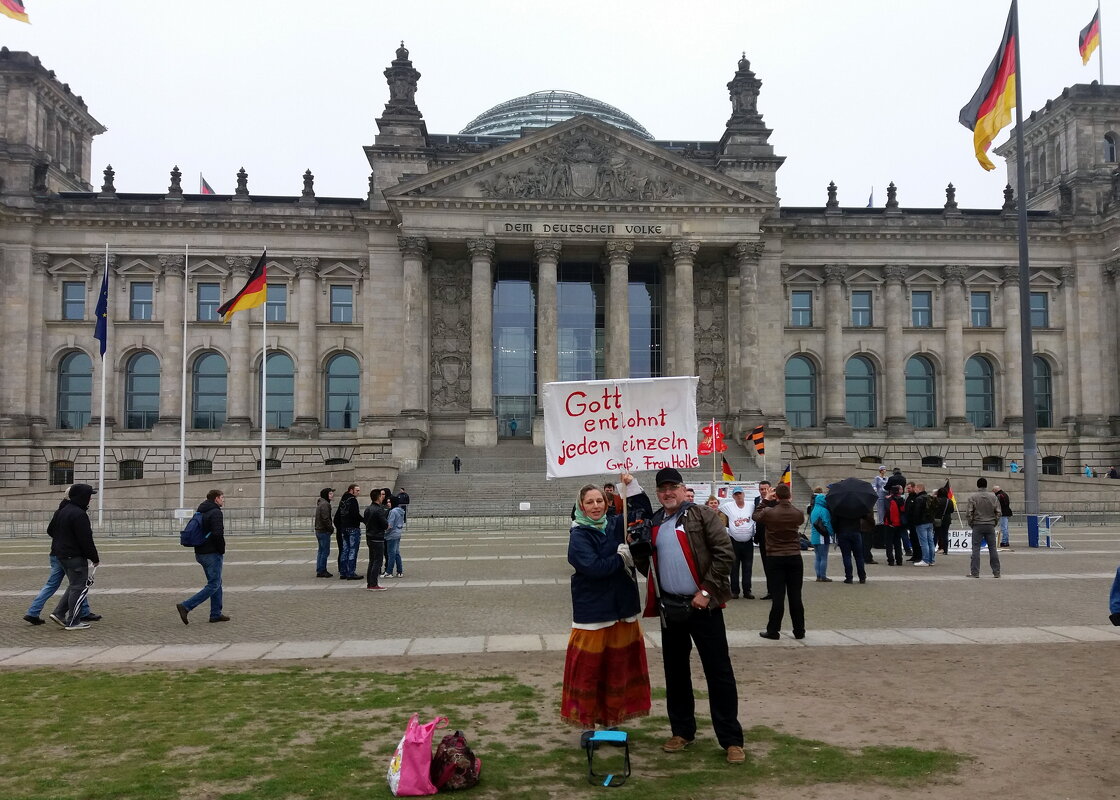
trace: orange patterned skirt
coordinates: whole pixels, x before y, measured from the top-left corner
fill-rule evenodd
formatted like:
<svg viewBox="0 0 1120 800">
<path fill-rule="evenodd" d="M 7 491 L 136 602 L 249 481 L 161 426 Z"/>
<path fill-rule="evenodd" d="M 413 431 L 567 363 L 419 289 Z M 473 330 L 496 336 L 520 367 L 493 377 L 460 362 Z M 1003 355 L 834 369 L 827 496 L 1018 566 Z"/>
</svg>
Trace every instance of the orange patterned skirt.
<svg viewBox="0 0 1120 800">
<path fill-rule="evenodd" d="M 610 727 L 632 718 L 648 715 L 651 704 L 648 670 L 642 630 L 639 622 L 620 621 L 609 627 L 597 630 L 572 629 L 566 656 L 560 715 L 565 721 L 587 728 L 597 725 Z"/>
</svg>

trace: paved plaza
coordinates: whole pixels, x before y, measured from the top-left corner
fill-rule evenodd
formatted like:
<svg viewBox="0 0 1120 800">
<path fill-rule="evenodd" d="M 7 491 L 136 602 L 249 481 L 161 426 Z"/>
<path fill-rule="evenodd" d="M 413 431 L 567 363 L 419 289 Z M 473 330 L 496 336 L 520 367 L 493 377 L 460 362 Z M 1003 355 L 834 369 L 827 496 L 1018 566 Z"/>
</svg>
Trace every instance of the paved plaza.
<svg viewBox="0 0 1120 800">
<path fill-rule="evenodd" d="M 200 662 L 222 663 L 301 658 L 332 659 L 564 651 L 571 617 L 565 530 L 497 533 L 408 533 L 403 542 L 404 578 L 383 580 L 389 592 L 367 592 L 362 582 L 314 578 L 314 536 L 302 533 L 268 537 L 229 537 L 224 578 L 226 624 L 208 624 L 206 604 L 193 613 L 189 627 L 181 623 L 174 606 L 200 588 L 204 577 L 191 552 L 169 538 L 99 538 L 101 564 L 90 602 L 104 618 L 87 631 L 65 631 L 53 624 L 32 627 L 21 619 L 47 575 L 49 542 L 45 536 L 0 540 L 0 666 Z M 760 600 L 734 600 L 725 615 L 732 647 L 841 647 L 916 644 L 990 645 L 1077 642 L 1120 646 L 1120 628 L 1108 625 L 1107 594 L 1120 557 L 1120 537 L 1108 527 L 1056 529 L 1055 538 L 1065 549 L 1028 549 L 1022 529 L 1013 529 L 1013 551 L 1001 551 L 1002 579 L 992 579 L 985 552 L 979 580 L 967 578 L 968 555 L 939 556 L 933 568 L 870 566 L 867 585 L 844 585 L 838 552 L 830 555 L 831 584 L 813 583 L 811 553 L 806 553 L 805 599 L 808 635 L 803 641 L 759 639 L 770 604 Z M 645 623 L 649 648 L 659 647 L 659 634 L 652 620 Z M 759 563 L 756 558 L 754 592 L 764 595 Z"/>
</svg>

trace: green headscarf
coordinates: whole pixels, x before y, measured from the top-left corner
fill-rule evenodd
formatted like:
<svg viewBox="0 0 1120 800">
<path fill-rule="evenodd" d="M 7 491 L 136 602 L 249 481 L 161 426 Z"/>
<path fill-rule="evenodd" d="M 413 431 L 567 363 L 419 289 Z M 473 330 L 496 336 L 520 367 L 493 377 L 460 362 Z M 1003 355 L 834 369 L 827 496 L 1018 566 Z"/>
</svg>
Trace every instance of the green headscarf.
<svg viewBox="0 0 1120 800">
<path fill-rule="evenodd" d="M 608 519 L 606 513 L 598 520 L 593 520 L 585 514 L 583 510 L 577 506 L 574 522 L 579 525 L 583 525 L 595 528 L 601 532 L 605 531 L 605 529 Z"/>
</svg>

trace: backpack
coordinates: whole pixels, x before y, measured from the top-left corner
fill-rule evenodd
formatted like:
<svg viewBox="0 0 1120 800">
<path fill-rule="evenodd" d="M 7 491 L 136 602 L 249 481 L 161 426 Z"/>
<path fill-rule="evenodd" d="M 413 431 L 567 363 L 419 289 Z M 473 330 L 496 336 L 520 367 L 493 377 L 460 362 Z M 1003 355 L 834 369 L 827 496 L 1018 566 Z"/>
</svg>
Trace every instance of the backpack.
<svg viewBox="0 0 1120 800">
<path fill-rule="evenodd" d="M 180 544 L 185 547 L 196 547 L 202 545 L 210 535 L 210 532 L 204 531 L 203 518 L 201 512 L 196 511 L 180 534 Z"/>
<path fill-rule="evenodd" d="M 468 745 L 462 732 L 456 731 L 443 737 L 435 752 L 431 764 L 430 773 L 431 781 L 439 791 L 445 791 L 471 788 L 479 782 L 481 763 Z"/>
</svg>

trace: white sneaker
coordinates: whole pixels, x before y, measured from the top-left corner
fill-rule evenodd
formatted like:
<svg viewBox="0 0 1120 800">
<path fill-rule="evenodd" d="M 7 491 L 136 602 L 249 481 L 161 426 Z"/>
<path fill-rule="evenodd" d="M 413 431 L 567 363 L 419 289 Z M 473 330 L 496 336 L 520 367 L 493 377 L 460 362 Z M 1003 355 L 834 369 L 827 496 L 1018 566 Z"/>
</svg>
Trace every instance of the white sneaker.
<svg viewBox="0 0 1120 800">
<path fill-rule="evenodd" d="M 927 567 L 931 565 L 924 561 L 919 561 L 914 563 L 915 568 L 916 567 Z"/>
<path fill-rule="evenodd" d="M 65 626 L 65 630 L 71 631 L 74 630 L 80 630 L 89 629 L 92 624 L 79 621 L 71 625 Z"/>
</svg>

